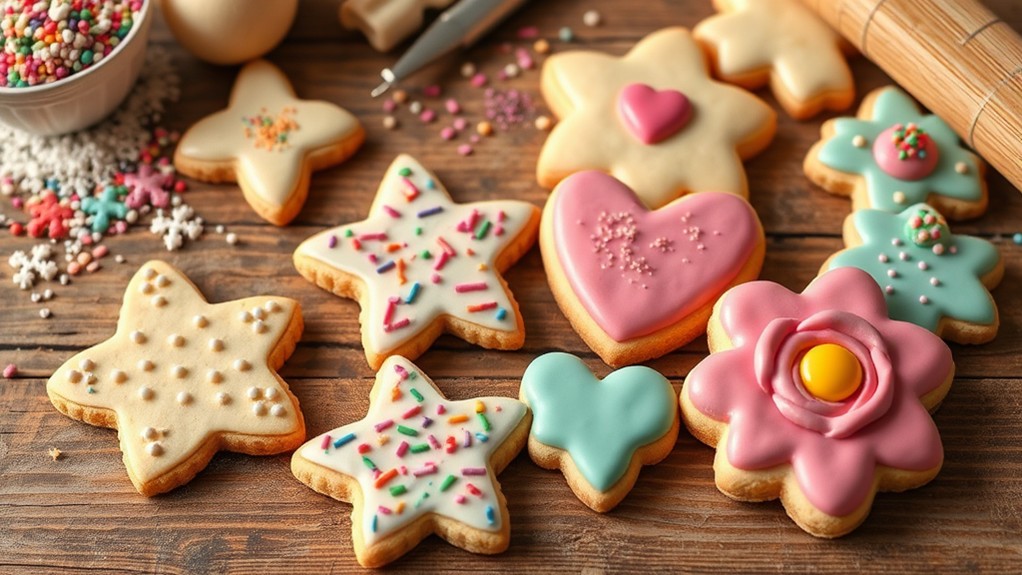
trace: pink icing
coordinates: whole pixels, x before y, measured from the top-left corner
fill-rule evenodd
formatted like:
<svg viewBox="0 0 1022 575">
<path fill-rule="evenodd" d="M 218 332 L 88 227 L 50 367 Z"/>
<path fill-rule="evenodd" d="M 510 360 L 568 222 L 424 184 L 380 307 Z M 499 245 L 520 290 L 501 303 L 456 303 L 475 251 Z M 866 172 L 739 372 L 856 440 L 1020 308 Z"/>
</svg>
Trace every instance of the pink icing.
<svg viewBox="0 0 1022 575">
<path fill-rule="evenodd" d="M 656 211 L 649 212 L 631 189 L 612 177 L 600 172 L 589 171 L 573 174 L 558 186 L 553 213 L 553 230 L 558 259 L 572 289 L 595 322 L 614 340 L 623 341 L 652 333 L 679 321 L 720 294 L 744 266 L 760 239 L 760 227 L 755 213 L 745 201 L 731 194 L 706 192 L 688 195 Z"/>
<path fill-rule="evenodd" d="M 895 125 L 881 133 L 876 139 L 873 146 L 874 159 L 879 167 L 887 174 L 895 178 L 906 181 L 914 181 L 923 179 L 929 176 L 935 169 L 939 159 L 939 148 L 932 138 L 923 135 L 924 145 L 920 148 L 925 151 L 925 157 L 921 158 L 916 155 L 903 159 L 899 157 L 901 150 L 894 144 L 893 137 L 899 126 Z"/>
<path fill-rule="evenodd" d="M 636 83 L 625 86 L 620 92 L 618 102 L 618 110 L 626 126 L 635 137 L 645 144 L 649 145 L 657 143 L 677 133 L 688 123 L 692 115 L 692 105 L 687 96 L 679 91 L 670 89 L 659 91 L 645 84 Z"/>
<path fill-rule="evenodd" d="M 700 412 L 716 420 L 729 423 L 726 451 L 729 463 L 742 470 L 762 470 L 790 463 L 801 490 L 815 507 L 833 516 L 847 515 L 859 507 L 870 493 L 877 465 L 919 472 L 939 465 L 944 457 L 940 437 L 928 412 L 918 398 L 938 388 L 954 368 L 950 350 L 936 335 L 916 325 L 888 319 L 883 293 L 869 274 L 855 268 L 838 268 L 818 278 L 800 295 L 772 282 L 753 282 L 737 287 L 725 294 L 719 319 L 735 348 L 712 354 L 693 369 L 685 383 L 685 392 Z M 761 337 L 773 337 L 771 323 L 789 318 L 809 333 L 834 332 L 820 339 L 858 346 L 856 356 L 868 350 L 879 381 L 883 369 L 876 358 L 885 356 L 889 361 L 889 406 L 873 408 L 874 420 L 864 421 L 846 435 L 837 435 L 798 423 L 777 402 L 762 385 L 756 371 L 764 360 L 757 357 Z M 863 390 L 842 403 L 856 404 L 867 391 Z M 871 396 L 885 395 L 878 387 Z M 777 345 L 761 344 L 771 350 Z"/>
</svg>

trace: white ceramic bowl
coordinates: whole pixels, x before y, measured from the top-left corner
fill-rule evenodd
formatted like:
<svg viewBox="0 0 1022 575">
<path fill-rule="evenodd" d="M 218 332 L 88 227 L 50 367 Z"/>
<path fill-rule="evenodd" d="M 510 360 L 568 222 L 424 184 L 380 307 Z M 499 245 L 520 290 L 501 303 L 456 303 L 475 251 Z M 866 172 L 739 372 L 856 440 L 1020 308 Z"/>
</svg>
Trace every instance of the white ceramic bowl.
<svg viewBox="0 0 1022 575">
<path fill-rule="evenodd" d="M 129 93 L 143 66 L 151 24 L 154 0 L 146 0 L 135 18 L 132 29 L 110 55 L 86 70 L 52 83 L 22 88 L 0 87 L 0 122 L 14 128 L 41 135 L 63 134 L 80 130 L 98 122 L 115 110 Z"/>
</svg>

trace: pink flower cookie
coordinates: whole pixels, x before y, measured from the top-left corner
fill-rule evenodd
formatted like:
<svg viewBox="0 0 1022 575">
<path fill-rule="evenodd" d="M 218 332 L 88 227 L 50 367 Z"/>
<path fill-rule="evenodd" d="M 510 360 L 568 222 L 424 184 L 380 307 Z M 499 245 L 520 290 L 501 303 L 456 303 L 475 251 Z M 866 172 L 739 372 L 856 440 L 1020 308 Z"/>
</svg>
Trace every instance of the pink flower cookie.
<svg viewBox="0 0 1022 575">
<path fill-rule="evenodd" d="M 304 241 L 294 253 L 294 265 L 306 279 L 339 296 L 357 299 L 361 306 L 362 341 L 369 364 L 376 370 L 389 355 L 402 355 L 413 359 L 425 351 L 444 330 L 473 343 L 494 349 L 519 349 L 524 342 L 524 324 L 517 304 L 501 274 L 532 247 L 539 227 L 539 209 L 526 202 L 509 200 L 456 204 L 434 175 L 409 156 L 401 155 L 392 163 L 381 184 L 367 219 L 327 230 Z"/>
<path fill-rule="evenodd" d="M 571 175 L 557 186 L 545 207 L 541 229 L 541 246 L 548 280 L 557 302 L 583 340 L 610 366 L 627 365 L 658 357 L 685 344 L 704 332 L 715 300 L 730 287 L 757 278 L 766 251 L 763 230 L 752 207 L 736 195 L 714 192 L 695 193 L 678 199 L 658 210 L 649 211 L 629 187 L 602 172 L 588 171 Z"/>
<path fill-rule="evenodd" d="M 715 74 L 723 80 L 750 89 L 756 89 L 769 84 L 777 100 L 791 116 L 797 119 L 808 119 L 825 110 L 844 110 L 853 104 L 855 94 L 853 78 L 844 55 L 854 53 L 854 48 L 799 0 L 714 0 L 714 6 L 720 14 L 699 22 L 692 33 L 710 54 Z"/>
<path fill-rule="evenodd" d="M 285 226 L 299 213 L 307 197 L 311 173 L 343 162 L 359 148 L 364 139 L 364 130 L 354 115 L 330 102 L 298 100 L 286 76 L 275 65 L 263 60 L 256 60 L 245 65 L 240 71 L 233 87 L 228 108 L 200 120 L 183 135 L 176 150 L 174 164 L 180 173 L 207 182 L 237 182 L 249 204 L 264 219 L 275 225 Z"/>
<path fill-rule="evenodd" d="M 508 508 L 496 477 L 525 446 L 532 417 L 524 403 L 505 397 L 484 397 L 457 401 L 447 399 L 430 379 L 407 359 L 392 355 L 382 366 L 370 393 L 367 417 L 321 434 L 296 451 L 292 459 L 292 471 L 298 479 L 316 491 L 353 505 L 351 520 L 355 556 L 364 567 L 381 567 L 413 549 L 419 542 L 434 533 L 458 547 L 475 553 L 492 554 L 504 551 L 510 543 L 510 526 Z"/>
<path fill-rule="evenodd" d="M 940 435 L 928 412 L 936 409 L 949 390 L 955 369 L 950 350 L 936 335 L 914 324 L 889 319 L 883 293 L 870 275 L 856 268 L 838 268 L 817 278 L 799 295 L 771 282 L 754 282 L 731 289 L 716 305 L 709 329 L 710 356 L 691 370 L 681 393 L 682 414 L 687 427 L 697 439 L 718 449 L 714 466 L 717 487 L 728 496 L 742 501 L 761 501 L 780 498 L 788 514 L 803 529 L 818 537 L 837 537 L 850 532 L 865 520 L 877 491 L 902 491 L 924 485 L 937 475 L 944 459 Z"/>
<path fill-rule="evenodd" d="M 625 57 L 613 57 L 602 53 L 575 51 L 552 55 L 542 67 L 541 92 L 553 112 L 561 119 L 546 141 L 538 161 L 537 174 L 539 184 L 550 189 L 572 173 L 587 170 L 606 171 L 632 188 L 650 209 L 658 208 L 686 193 L 702 191 L 729 192 L 746 198 L 748 189 L 742 162 L 766 148 L 776 131 L 776 114 L 764 102 L 742 89 L 717 82 L 710 77 L 703 52 L 684 28 L 668 28 L 646 36 Z"/>
</svg>

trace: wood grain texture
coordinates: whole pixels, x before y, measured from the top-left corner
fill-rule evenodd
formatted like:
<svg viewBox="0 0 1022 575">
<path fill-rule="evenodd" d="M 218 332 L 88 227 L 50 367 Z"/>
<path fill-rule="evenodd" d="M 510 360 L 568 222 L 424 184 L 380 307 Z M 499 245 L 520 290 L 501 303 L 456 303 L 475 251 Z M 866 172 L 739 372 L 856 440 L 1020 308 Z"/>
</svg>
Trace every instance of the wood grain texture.
<svg viewBox="0 0 1022 575">
<path fill-rule="evenodd" d="M 404 112 L 400 131 L 383 130 L 380 102 L 367 98 L 381 68 L 393 61 L 338 25 L 335 0 L 304 0 L 290 37 L 268 57 L 288 73 L 301 98 L 325 98 L 353 111 L 367 126 L 367 144 L 347 164 L 316 174 L 305 209 L 289 227 L 277 230 L 254 215 L 236 187 L 193 184 L 187 199 L 210 224 L 225 224 L 242 239 L 234 248 L 213 232 L 180 252 L 169 253 L 143 229 L 109 241 L 112 251 L 128 258 L 123 266 L 104 259 L 104 270 L 55 289 L 50 321 L 38 319 L 38 307 L 10 282 L 10 269 L 0 265 L 0 366 L 15 362 L 22 373 L 15 380 L 0 380 L 0 573 L 44 573 L 88 570 L 113 573 L 360 572 L 351 550 L 349 507 L 314 493 L 290 476 L 288 455 L 260 458 L 221 453 L 190 485 L 151 500 L 137 495 L 124 472 L 115 432 L 71 421 L 54 410 L 45 396 L 45 380 L 68 356 L 113 334 L 124 286 L 141 263 L 158 256 L 185 270 L 212 303 L 265 292 L 297 298 L 305 311 L 306 333 L 282 373 L 303 406 L 310 436 L 364 416 L 373 379 L 361 349 L 356 303 L 331 296 L 297 276 L 290 255 L 300 241 L 330 225 L 363 219 L 385 168 L 399 152 L 409 152 L 438 173 L 457 202 L 512 197 L 542 205 L 546 195 L 532 176 L 544 134 L 527 126 L 482 142 L 472 157 L 462 158 L 436 135 L 442 124 L 423 125 Z M 507 572 L 724 571 L 755 573 L 794 572 L 1018 572 L 1022 559 L 1022 251 L 1003 236 L 1022 230 L 1022 198 L 1000 175 L 991 174 L 991 208 L 983 218 L 955 225 L 953 230 L 998 240 L 1008 272 L 995 294 L 1003 322 L 997 340 L 981 347 L 952 346 L 959 372 L 951 392 L 935 418 L 946 447 L 945 467 L 931 485 L 902 494 L 880 494 L 865 525 L 844 539 L 823 542 L 806 535 L 786 517 L 779 503 L 739 504 L 724 497 L 713 487 L 712 451 L 682 431 L 675 449 L 661 465 L 644 468 L 632 493 L 608 515 L 594 514 L 574 497 L 559 472 L 541 470 L 522 454 L 500 477 L 511 510 L 511 549 L 496 557 L 473 556 L 432 537 L 392 567 L 394 573 L 451 570 Z M 747 163 L 752 201 L 768 233 L 764 278 L 801 290 L 828 256 L 841 247 L 841 225 L 850 203 L 813 187 L 801 174 L 802 157 L 819 135 L 819 121 L 795 122 L 781 113 L 777 140 L 764 154 Z M 506 273 L 527 324 L 526 347 L 516 352 L 485 351 L 445 335 L 417 362 L 453 400 L 485 393 L 517 397 L 520 376 L 535 355 L 555 349 L 577 353 L 603 378 L 609 371 L 568 326 L 548 289 L 537 249 Z M 550 39 L 563 24 L 575 28 L 580 46 L 622 55 L 638 38 L 668 24 L 693 25 L 711 12 L 709 1 L 646 0 L 639 9 L 610 0 L 534 2 L 465 56 L 493 73 L 510 58 L 500 49 L 522 25 L 536 25 Z M 225 105 L 236 69 L 206 66 L 182 52 L 159 20 L 153 28 L 153 41 L 171 51 L 183 81 L 181 102 L 170 109 L 164 123 L 178 130 Z M 689 370 L 707 354 L 704 338 L 651 363 L 678 387 Z M 481 115 L 481 95 L 459 77 L 455 66 L 425 73 L 439 76 L 473 119 Z M 860 57 L 852 62 L 860 96 L 891 81 L 877 68 Z M 1022 29 L 1022 8 L 1013 0 L 988 0 L 988 7 L 1016 30 Z M 30 247 L 33 241 L 1 234 L 0 254 Z M 531 72 L 506 84 L 538 94 L 538 73 Z M 599 28 L 584 28 L 581 15 L 598 8 L 605 20 Z M 54 445 L 66 455 L 53 463 L 45 451 Z M 776 107 L 767 90 L 758 94 Z"/>
</svg>

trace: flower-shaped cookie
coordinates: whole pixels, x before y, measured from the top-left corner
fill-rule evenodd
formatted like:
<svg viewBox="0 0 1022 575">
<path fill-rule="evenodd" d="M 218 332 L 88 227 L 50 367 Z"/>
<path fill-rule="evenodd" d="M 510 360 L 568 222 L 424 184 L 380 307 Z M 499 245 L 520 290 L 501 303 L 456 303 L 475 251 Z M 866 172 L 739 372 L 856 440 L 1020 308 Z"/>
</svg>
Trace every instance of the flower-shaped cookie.
<svg viewBox="0 0 1022 575">
<path fill-rule="evenodd" d="M 631 490 L 643 465 L 653 465 L 667 457 L 676 442 L 679 429 L 676 395 L 669 381 L 657 371 L 644 366 L 632 366 L 615 371 L 602 380 L 598 379 L 579 358 L 570 354 L 557 352 L 544 354 L 532 361 L 522 378 L 520 397 L 532 410 L 534 417 L 529 439 L 529 454 L 538 465 L 548 469 L 561 469 L 578 498 L 595 511 L 606 512 L 616 506 Z"/>
<path fill-rule="evenodd" d="M 361 307 L 362 340 L 368 363 L 376 370 L 390 354 L 416 358 L 445 330 L 467 341 L 493 349 L 518 349 L 524 342 L 524 325 L 518 306 L 501 274 L 531 247 L 537 235 L 540 211 L 528 202 L 506 200 L 456 204 L 436 177 L 410 156 L 400 155 L 393 161 L 379 188 L 367 219 L 326 230 L 304 241 L 294 253 L 294 265 L 307 280 L 338 295 L 358 299 Z"/>
<path fill-rule="evenodd" d="M 539 183 L 550 189 L 570 174 L 585 170 L 606 171 L 636 191 L 648 207 L 655 209 L 688 192 L 717 191 L 748 196 L 748 187 L 741 160 L 754 156 L 770 143 L 776 128 L 776 115 L 770 107 L 747 91 L 712 80 L 709 75 L 704 55 L 688 31 L 682 28 L 669 28 L 648 35 L 623 57 L 580 51 L 561 53 L 548 58 L 542 70 L 541 90 L 550 108 L 561 119 L 544 144 L 536 171 Z"/>
<path fill-rule="evenodd" d="M 165 492 L 187 482 L 202 470 L 219 449 L 263 456 L 295 449 L 305 438 L 305 424 L 297 400 L 276 371 L 294 350 L 303 326 L 299 302 L 282 297 L 254 297 L 210 305 L 186 276 L 165 262 L 152 261 L 142 266 L 129 283 L 114 336 L 75 355 L 57 369 L 46 385 L 52 405 L 69 417 L 102 427 L 116 428 L 129 477 L 138 491 L 147 497 Z"/>
<path fill-rule="evenodd" d="M 300 212 L 308 193 L 311 173 L 343 162 L 359 148 L 364 138 L 363 128 L 351 113 L 330 102 L 298 99 L 287 77 L 274 65 L 264 60 L 255 60 L 245 65 L 240 71 L 233 87 L 228 108 L 200 120 L 183 135 L 175 153 L 174 164 L 180 173 L 207 182 L 237 182 L 248 202 L 261 217 L 278 226 L 286 225 Z"/>
<path fill-rule="evenodd" d="M 822 128 L 822 139 L 813 146 L 804 162 L 805 173 L 815 183 L 832 193 L 851 196 L 854 210 L 875 209 L 897 213 L 916 203 L 929 203 L 950 219 L 963 219 L 980 216 L 985 210 L 988 202 L 984 163 L 974 154 L 960 146 L 958 137 L 945 122 L 933 115 L 923 115 L 910 97 L 894 86 L 872 91 L 862 103 L 857 118 L 839 118 L 826 122 Z"/>
<path fill-rule="evenodd" d="M 404 357 L 392 356 L 383 364 L 370 393 L 368 414 L 361 420 L 333 429 L 307 442 L 292 457 L 292 471 L 297 478 L 315 490 L 339 500 L 352 503 L 352 533 L 356 558 L 365 567 L 379 567 L 406 553 L 433 532 L 455 545 L 476 553 L 496 554 L 507 548 L 510 536 L 509 513 L 496 476 L 524 448 L 531 418 L 525 404 L 507 397 L 485 397 L 456 401 L 448 400 L 425 374 Z"/>
<path fill-rule="evenodd" d="M 769 83 L 776 98 L 789 114 L 796 119 L 808 119 L 825 109 L 844 110 L 854 101 L 854 82 L 845 58 L 845 52 L 852 52 L 851 46 L 837 33 L 798 0 L 714 0 L 714 6 L 721 14 L 703 20 L 693 29 L 693 35 L 709 52 L 716 76 L 726 81 L 754 90 Z"/>
<path fill-rule="evenodd" d="M 989 290 L 997 286 L 1003 275 L 1003 264 L 997 248 L 988 241 L 975 237 L 952 234 L 942 216 L 926 204 L 917 204 L 896 215 L 874 210 L 860 210 L 847 217 L 844 227 L 845 249 L 831 256 L 823 266 L 821 272 L 840 267 L 854 267 L 867 271 L 884 289 L 891 318 L 915 323 L 947 339 L 961 343 L 983 343 L 996 337 L 999 321 L 996 307 Z"/>
<path fill-rule="evenodd" d="M 836 537 L 850 532 L 866 518 L 876 491 L 901 491 L 923 485 L 936 476 L 944 459 L 939 433 L 927 410 L 935 410 L 950 388 L 954 370 L 950 349 L 936 335 L 914 324 L 889 319 L 883 293 L 869 274 L 854 268 L 838 268 L 819 277 L 800 295 L 772 282 L 754 282 L 731 289 L 718 303 L 710 323 L 710 355 L 693 369 L 685 382 L 681 398 L 682 416 L 695 437 L 718 450 L 714 466 L 717 487 L 732 498 L 748 501 L 762 501 L 780 497 L 789 515 L 806 531 L 820 537 Z"/>
</svg>

